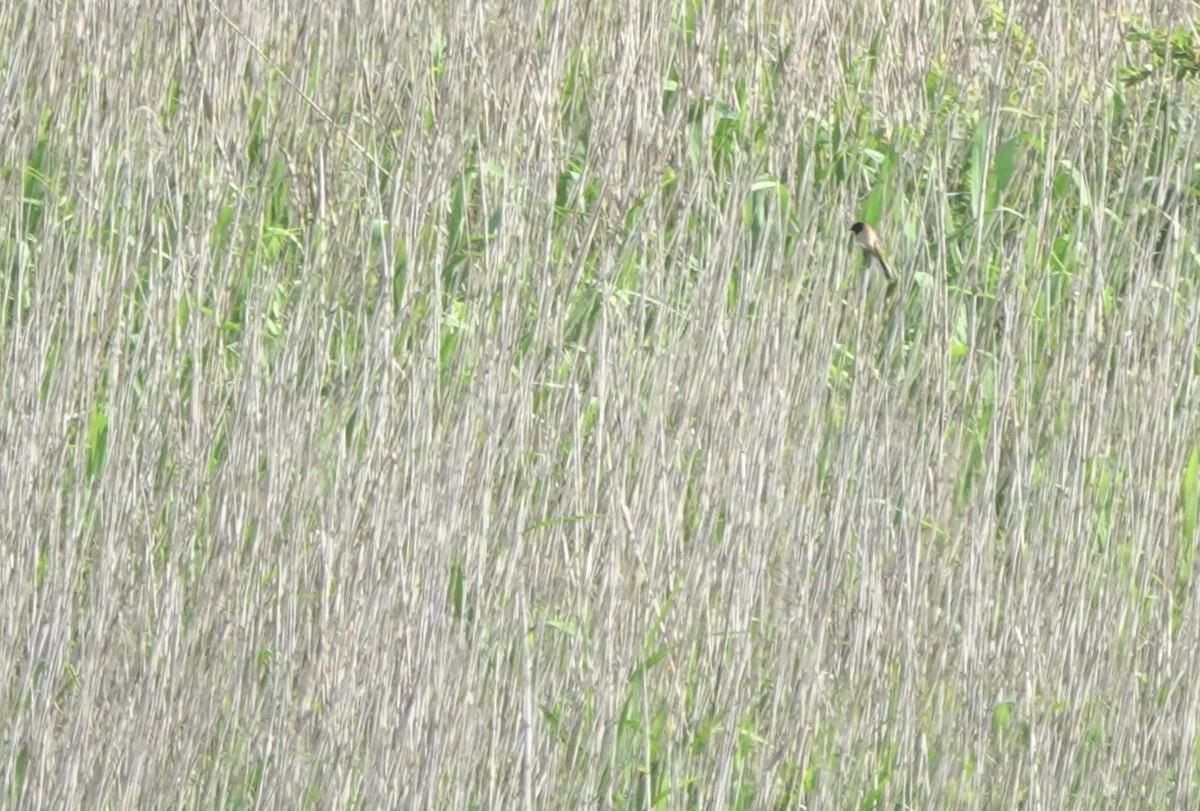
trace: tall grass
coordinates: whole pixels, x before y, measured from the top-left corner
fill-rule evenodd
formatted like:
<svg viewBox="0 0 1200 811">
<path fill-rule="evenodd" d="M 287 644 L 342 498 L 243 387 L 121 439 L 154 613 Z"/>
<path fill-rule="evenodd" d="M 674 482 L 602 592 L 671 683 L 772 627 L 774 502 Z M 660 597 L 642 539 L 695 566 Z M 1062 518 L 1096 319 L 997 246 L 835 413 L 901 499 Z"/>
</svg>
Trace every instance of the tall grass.
<svg viewBox="0 0 1200 811">
<path fill-rule="evenodd" d="M 1179 809 L 1200 803 L 1200 618 L 1195 587 L 1200 468 L 1196 70 L 1189 4 L 1138 2 L 1122 18 L 1087 3 L 558 3 L 158 4 L 14 3 L 1 10 L 3 145 L 0 208 L 0 528 L 3 805 L 16 808 Z M 848 224 L 861 217 L 879 227 L 902 282 L 893 290 L 850 249 Z"/>
</svg>

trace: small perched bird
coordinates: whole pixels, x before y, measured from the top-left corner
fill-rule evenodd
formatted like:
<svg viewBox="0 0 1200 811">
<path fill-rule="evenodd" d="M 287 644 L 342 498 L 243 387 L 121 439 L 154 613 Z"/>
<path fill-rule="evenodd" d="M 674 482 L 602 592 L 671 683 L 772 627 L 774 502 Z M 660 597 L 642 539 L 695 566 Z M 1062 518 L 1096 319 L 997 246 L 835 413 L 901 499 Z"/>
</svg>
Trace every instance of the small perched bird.
<svg viewBox="0 0 1200 811">
<path fill-rule="evenodd" d="M 868 257 L 872 257 L 878 261 L 888 282 L 895 282 L 895 277 L 884 255 L 883 245 L 877 234 L 871 226 L 860 221 L 854 223 L 850 229 L 854 234 L 854 242 Z"/>
</svg>

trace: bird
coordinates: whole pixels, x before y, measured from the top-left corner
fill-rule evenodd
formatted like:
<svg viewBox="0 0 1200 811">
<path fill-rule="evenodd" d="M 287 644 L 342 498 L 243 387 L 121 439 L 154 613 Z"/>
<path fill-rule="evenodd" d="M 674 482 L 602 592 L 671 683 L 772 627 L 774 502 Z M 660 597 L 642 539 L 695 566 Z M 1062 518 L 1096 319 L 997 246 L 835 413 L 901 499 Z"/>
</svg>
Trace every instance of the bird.
<svg viewBox="0 0 1200 811">
<path fill-rule="evenodd" d="M 883 245 L 878 235 L 872 227 L 864 222 L 858 221 L 853 224 L 850 229 L 854 234 L 854 242 L 868 257 L 872 257 L 878 261 L 888 282 L 895 282 L 895 277 L 884 255 Z"/>
</svg>

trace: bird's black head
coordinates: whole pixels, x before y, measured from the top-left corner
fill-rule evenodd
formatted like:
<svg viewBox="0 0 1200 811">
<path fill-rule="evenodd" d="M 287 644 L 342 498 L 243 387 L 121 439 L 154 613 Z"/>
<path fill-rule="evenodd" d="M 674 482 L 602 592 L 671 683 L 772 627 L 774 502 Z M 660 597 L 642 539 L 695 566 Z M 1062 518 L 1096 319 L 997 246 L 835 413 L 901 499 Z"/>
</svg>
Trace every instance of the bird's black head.
<svg viewBox="0 0 1200 811">
<path fill-rule="evenodd" d="M 853 233 L 857 234 L 863 231 L 863 229 L 866 227 L 864 222 L 858 221 L 853 224 L 850 229 Z"/>
</svg>

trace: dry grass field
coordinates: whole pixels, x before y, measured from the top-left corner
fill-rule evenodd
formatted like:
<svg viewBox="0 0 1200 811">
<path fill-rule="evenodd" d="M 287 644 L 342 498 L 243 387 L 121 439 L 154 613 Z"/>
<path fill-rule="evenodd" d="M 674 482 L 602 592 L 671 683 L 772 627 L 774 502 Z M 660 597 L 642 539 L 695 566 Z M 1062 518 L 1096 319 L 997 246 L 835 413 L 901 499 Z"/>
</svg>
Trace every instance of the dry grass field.
<svg viewBox="0 0 1200 811">
<path fill-rule="evenodd" d="M 1200 93 L 1193 3 L 960 0 L 393 3 L 31 2 L 0 10 L 0 578 L 0 807 L 29 809 L 230 809 L 1161 810 L 1200 808 L 1200 593 L 1197 589 L 1200 494 Z M 879 228 L 901 281 L 893 288 L 851 248 L 849 224 L 860 218 Z"/>
</svg>

